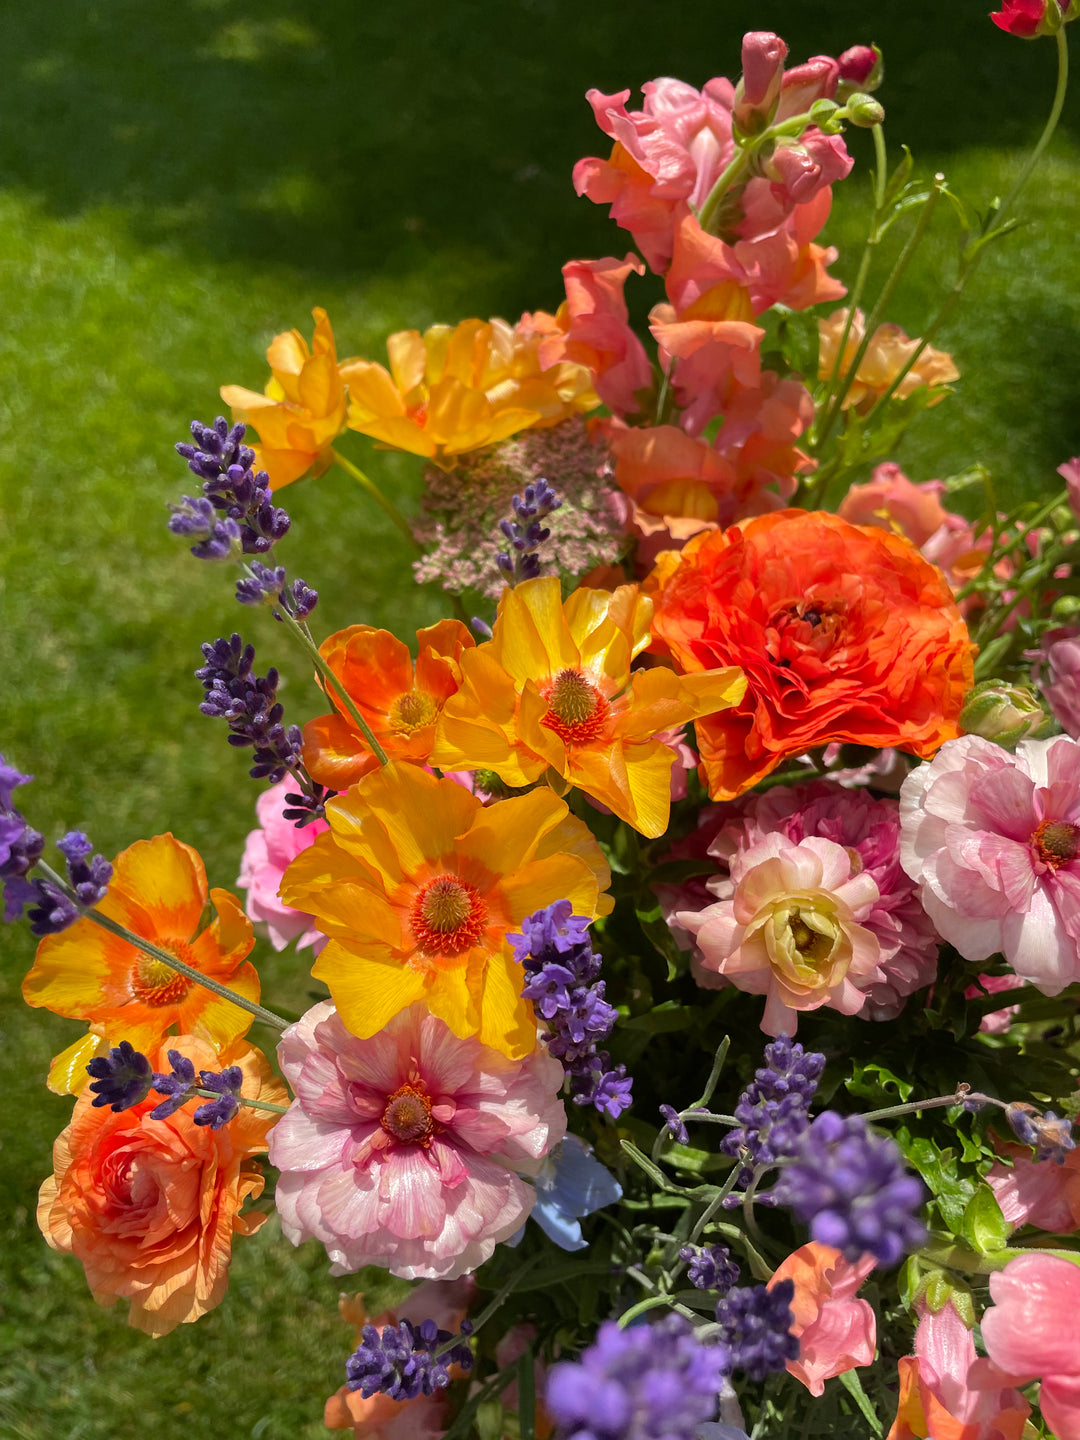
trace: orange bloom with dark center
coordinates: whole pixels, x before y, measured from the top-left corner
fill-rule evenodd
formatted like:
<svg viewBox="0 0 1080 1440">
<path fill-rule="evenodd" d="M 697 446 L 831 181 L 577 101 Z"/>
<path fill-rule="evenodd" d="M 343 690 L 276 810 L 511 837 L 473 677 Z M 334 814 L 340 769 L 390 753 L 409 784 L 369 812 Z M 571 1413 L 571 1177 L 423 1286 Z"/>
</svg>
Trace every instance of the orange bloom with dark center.
<svg viewBox="0 0 1080 1440">
<path fill-rule="evenodd" d="M 829 513 L 789 510 L 755 518 L 736 528 L 695 537 L 681 553 L 657 569 L 653 648 L 669 653 L 678 669 L 689 674 L 731 664 L 741 667 L 749 682 L 742 702 L 697 722 L 699 749 L 711 797 L 724 801 L 742 794 L 787 759 L 832 742 L 850 742 L 873 747 L 897 747 L 926 758 L 957 733 L 962 702 L 973 681 L 973 645 L 943 575 L 904 538 L 876 528 L 854 526 Z"/>
<path fill-rule="evenodd" d="M 199 1035 L 219 1050 L 246 1032 L 253 1021 L 250 1013 L 186 977 L 85 917 L 69 928 L 40 942 L 33 966 L 23 981 L 22 992 L 27 1004 L 90 1022 L 91 1032 L 54 1059 L 49 1084 L 61 1093 L 78 1093 L 86 1083 L 85 1062 L 125 1038 L 138 1050 L 149 1051 L 173 1026 L 181 1033 Z M 204 865 L 197 851 L 167 833 L 132 845 L 115 857 L 113 880 L 97 911 L 249 1000 L 259 1001 L 259 976 L 246 958 L 254 944 L 253 929 L 238 900 L 229 891 L 208 888 Z M 208 901 L 217 914 L 207 924 Z"/>
<path fill-rule="evenodd" d="M 407 646 L 390 632 L 356 624 L 332 635 L 320 646 L 320 653 L 349 695 L 389 758 L 424 763 L 430 754 L 442 705 L 461 685 L 460 659 L 463 652 L 475 646 L 472 635 L 459 620 L 445 620 L 417 632 L 418 654 L 415 663 Z M 329 687 L 327 693 L 336 713 L 316 717 L 304 725 L 304 759 L 309 772 L 319 782 L 341 792 L 376 766 L 377 760 L 334 690 Z"/>
<path fill-rule="evenodd" d="M 239 1213 L 246 1198 L 260 1195 L 265 1181 L 251 1156 L 266 1150 L 266 1136 L 277 1115 L 245 1107 L 222 1129 L 194 1125 L 192 1105 L 160 1121 L 149 1118 L 162 1096 L 151 1093 L 142 1103 L 119 1112 L 92 1106 L 93 1096 L 88 1090 L 77 1100 L 71 1122 L 53 1146 L 54 1173 L 41 1187 L 37 1219 L 48 1245 L 81 1260 L 94 1298 L 105 1307 L 124 1297 L 130 1299 L 129 1324 L 154 1336 L 166 1335 L 180 1323 L 192 1322 L 221 1302 L 226 1291 L 233 1233 L 250 1235 L 266 1220 L 265 1212 Z M 168 1071 L 167 1049 L 178 1049 L 199 1069 L 220 1069 L 235 1063 L 243 1073 L 242 1095 L 284 1105 L 289 1098 L 260 1052 L 240 1041 L 219 1054 L 210 1045 L 191 1036 L 171 1036 L 148 1054 L 154 1069 Z"/>
</svg>

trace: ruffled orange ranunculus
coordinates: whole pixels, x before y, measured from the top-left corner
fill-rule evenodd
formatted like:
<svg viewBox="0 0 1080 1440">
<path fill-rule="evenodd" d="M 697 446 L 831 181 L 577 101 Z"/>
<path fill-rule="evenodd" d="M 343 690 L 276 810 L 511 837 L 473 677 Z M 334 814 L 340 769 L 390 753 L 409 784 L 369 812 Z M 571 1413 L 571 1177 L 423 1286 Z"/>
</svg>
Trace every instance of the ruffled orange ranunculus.
<svg viewBox="0 0 1080 1440">
<path fill-rule="evenodd" d="M 544 325 L 552 317 L 526 315 L 516 328 L 497 318 L 487 322 L 469 318 L 455 326 L 435 325 L 422 334 L 409 330 L 388 336 L 389 370 L 372 361 L 352 360 L 339 367 L 349 395 L 348 426 L 387 445 L 443 463 L 460 454 L 487 446 L 527 428 L 550 426 L 599 404 L 588 369 L 566 361 L 542 372 L 539 357 Z"/>
<path fill-rule="evenodd" d="M 49 1087 L 63 1093 L 78 1093 L 86 1083 L 85 1062 L 123 1039 L 146 1052 L 175 1025 L 181 1033 L 199 1035 L 219 1050 L 246 1032 L 252 1023 L 251 1014 L 176 972 L 85 917 L 64 932 L 41 939 L 32 968 L 23 981 L 22 992 L 27 1004 L 91 1022 L 90 1032 L 53 1060 Z M 204 866 L 198 852 L 167 833 L 129 846 L 115 859 L 112 883 L 96 910 L 253 1002 L 260 998 L 259 976 L 246 958 L 254 944 L 253 929 L 236 897 L 222 889 L 208 889 Z M 208 899 L 217 911 L 216 918 L 202 929 Z"/>
<path fill-rule="evenodd" d="M 503 591 L 491 641 L 462 656 L 462 687 L 444 706 L 430 763 L 449 769 L 490 768 L 512 787 L 532 783 L 550 768 L 651 838 L 663 834 L 668 823 L 673 752 L 657 735 L 734 704 L 744 692 L 743 676 L 730 667 L 682 678 L 663 666 L 631 673 L 631 661 L 648 645 L 652 603 L 631 584 L 613 592 L 577 588 L 563 605 L 558 578 L 542 577 Z"/>
<path fill-rule="evenodd" d="M 873 527 L 854 526 L 829 513 L 788 510 L 751 519 L 738 527 L 693 538 L 674 564 L 667 560 L 656 576 L 655 648 L 670 654 L 679 670 L 692 673 L 720 665 L 740 665 L 749 683 L 742 702 L 697 723 L 699 749 L 711 796 L 722 801 L 740 795 L 789 758 L 834 741 L 904 749 L 926 758 L 955 735 L 962 702 L 973 681 L 973 647 L 944 577 L 904 538 Z"/>
<path fill-rule="evenodd" d="M 346 400 L 344 384 L 339 373 L 333 334 L 326 312 L 318 306 L 313 311 L 315 327 L 311 349 L 297 329 L 277 335 L 266 350 L 272 374 L 263 395 L 233 384 L 221 387 L 220 396 L 231 408 L 235 419 L 254 426 L 259 436 L 256 465 L 266 470 L 275 491 L 310 472 L 314 477 L 323 474 L 332 462 L 332 443 L 345 426 Z"/>
<path fill-rule="evenodd" d="M 919 341 L 911 338 L 896 324 L 883 324 L 876 329 L 843 402 L 843 409 L 867 410 L 888 390 L 918 347 Z M 929 405 L 937 404 L 945 397 L 947 385 L 960 377 L 950 354 L 927 346 L 894 392 L 896 398 L 903 399 L 922 386 L 930 387 Z M 819 379 L 830 379 L 836 365 L 838 350 L 849 311 L 843 307 L 819 322 Z M 865 318 L 861 310 L 856 309 L 841 365 L 840 374 L 847 375 L 865 335 Z"/>
<path fill-rule="evenodd" d="M 389 758 L 424 763 L 430 752 L 441 707 L 460 685 L 460 656 L 476 644 L 469 630 L 458 620 L 446 620 L 417 632 L 418 654 L 415 665 L 407 646 L 388 631 L 357 624 L 328 637 L 319 652 L 343 685 Z M 375 757 L 333 688 L 326 690 L 336 712 L 314 718 L 304 725 L 304 762 L 315 781 L 341 792 L 377 765 Z"/>
<path fill-rule="evenodd" d="M 473 1036 L 515 1059 L 535 1049 L 536 1025 L 530 1004 L 520 995 L 524 977 L 505 938 L 527 916 L 561 898 L 571 900 L 575 914 L 593 916 L 610 912 L 609 869 L 588 828 L 547 788 L 488 807 L 464 788 L 413 765 L 389 762 L 326 806 L 330 829 L 290 864 L 279 892 L 284 902 L 315 916 L 319 928 L 331 938 L 314 965 L 312 975 L 325 982 L 348 1029 L 361 1038 L 370 1037 L 419 999 L 459 1037 Z"/>
<path fill-rule="evenodd" d="M 265 1181 L 251 1156 L 266 1150 L 266 1135 L 276 1116 L 244 1107 L 225 1127 L 196 1126 L 187 1107 L 160 1121 L 149 1116 L 162 1097 L 152 1093 L 138 1105 L 119 1112 L 93 1106 L 89 1090 L 78 1098 L 70 1123 L 53 1146 L 54 1173 L 41 1186 L 37 1220 L 48 1244 L 81 1260 L 94 1298 L 104 1307 L 128 1297 L 130 1325 L 154 1336 L 166 1335 L 179 1324 L 194 1321 L 220 1303 L 226 1291 L 233 1234 L 251 1235 L 268 1217 L 263 1213 L 240 1214 L 244 1201 L 261 1193 Z M 156 1070 L 168 1071 L 167 1049 L 177 1049 L 202 1070 L 238 1064 L 244 1075 L 242 1095 L 284 1105 L 289 1098 L 261 1053 L 241 1040 L 221 1053 L 193 1036 L 171 1036 L 148 1056 Z"/>
</svg>

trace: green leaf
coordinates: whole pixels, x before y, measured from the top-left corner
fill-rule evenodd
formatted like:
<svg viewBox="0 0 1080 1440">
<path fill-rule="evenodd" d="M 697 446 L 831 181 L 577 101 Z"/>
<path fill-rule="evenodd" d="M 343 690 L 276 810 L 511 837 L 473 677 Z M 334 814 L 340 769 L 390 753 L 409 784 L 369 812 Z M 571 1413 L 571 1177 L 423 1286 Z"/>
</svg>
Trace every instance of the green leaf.
<svg viewBox="0 0 1080 1440">
<path fill-rule="evenodd" d="M 875 1062 L 864 1064 L 853 1062 L 852 1074 L 845 1082 L 845 1088 L 853 1095 L 872 1100 L 881 1108 L 896 1101 L 897 1096 L 903 1103 L 909 1100 L 914 1090 L 914 1084 L 901 1078 L 886 1065 Z"/>
<path fill-rule="evenodd" d="M 903 155 L 887 182 L 884 194 L 884 202 L 886 206 L 890 205 L 908 183 L 914 167 L 914 159 L 908 146 L 902 144 Z"/>
<path fill-rule="evenodd" d="M 957 1156 L 951 1148 L 939 1149 L 935 1142 L 925 1137 L 911 1137 L 909 1132 L 901 1127 L 896 1133 L 896 1139 L 907 1159 L 918 1171 L 932 1193 L 933 1200 L 944 1222 L 955 1235 L 962 1236 L 965 1210 L 976 1192 L 976 1182 L 960 1175 Z"/>
<path fill-rule="evenodd" d="M 697 1019 L 698 1010 L 694 1007 L 682 1005 L 675 1001 L 665 1001 L 648 1012 L 622 1021 L 621 1028 L 629 1031 L 642 1030 L 649 1034 L 660 1034 L 687 1028 Z"/>
<path fill-rule="evenodd" d="M 882 1436 L 883 1426 L 863 1388 L 862 1383 L 854 1369 L 842 1373 L 839 1377 L 841 1384 L 855 1402 L 874 1436 Z"/>
<path fill-rule="evenodd" d="M 981 1184 L 964 1210 L 962 1225 L 962 1237 L 981 1255 L 1001 1250 L 1007 1245 L 1011 1230 L 1003 1215 L 994 1193 L 988 1185 Z"/>
<path fill-rule="evenodd" d="M 667 980 L 671 982 L 689 970 L 690 952 L 681 950 L 664 918 L 659 902 L 653 901 L 635 910 L 639 925 L 644 935 L 667 964 Z"/>
</svg>

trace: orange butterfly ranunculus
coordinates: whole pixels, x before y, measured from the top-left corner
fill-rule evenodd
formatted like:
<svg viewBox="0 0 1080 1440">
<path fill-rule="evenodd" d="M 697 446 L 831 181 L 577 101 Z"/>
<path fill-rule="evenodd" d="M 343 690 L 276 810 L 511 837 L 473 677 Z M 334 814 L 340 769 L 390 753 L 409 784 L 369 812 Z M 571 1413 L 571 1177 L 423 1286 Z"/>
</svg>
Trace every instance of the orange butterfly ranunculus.
<svg viewBox="0 0 1080 1440">
<path fill-rule="evenodd" d="M 256 447 L 256 466 L 266 470 L 275 491 L 307 474 L 322 475 L 333 461 L 332 443 L 345 427 L 346 392 L 338 367 L 334 338 L 326 311 L 317 306 L 313 311 L 315 326 L 311 349 L 297 329 L 277 335 L 266 351 L 272 374 L 263 394 L 233 384 L 221 387 L 221 398 L 231 407 L 234 418 L 257 428 L 260 443 Z"/>
<path fill-rule="evenodd" d="M 563 604 L 558 578 L 542 576 L 503 591 L 491 641 L 462 656 L 462 685 L 443 707 L 430 762 L 445 769 L 490 769 L 511 787 L 533 783 L 549 769 L 603 804 L 650 839 L 663 834 L 668 825 L 673 750 L 657 735 L 734 703 L 743 694 L 743 677 L 732 667 L 681 677 L 665 666 L 631 672 L 631 661 L 648 645 L 652 603 L 633 585 L 621 586 L 614 592 L 578 587 Z"/>
<path fill-rule="evenodd" d="M 325 982 L 349 1031 L 364 1039 L 376 1034 L 398 1013 L 420 999 L 461 1038 L 472 1036 L 515 1059 L 531 1053 L 537 1041 L 532 1007 L 521 993 L 525 977 L 505 938 L 532 913 L 560 899 L 570 899 L 575 913 L 587 916 L 610 913 L 609 868 L 587 827 L 546 787 L 487 808 L 465 788 L 413 765 L 390 762 L 326 805 L 330 828 L 292 862 L 281 883 L 281 900 L 316 917 L 320 929 L 331 938 L 313 966 L 312 976 Z"/>
<path fill-rule="evenodd" d="M 64 1093 L 78 1093 L 86 1083 L 85 1062 L 125 1038 L 142 1051 L 156 1044 L 173 1025 L 182 1033 L 199 1035 L 219 1049 L 246 1033 L 252 1022 L 251 1014 L 192 981 L 86 918 L 61 933 L 41 939 L 33 965 L 21 985 L 26 1003 L 91 1023 L 91 1032 L 53 1060 L 49 1087 Z M 112 882 L 97 911 L 250 1000 L 259 1000 L 259 976 L 246 958 L 255 943 L 252 927 L 237 899 L 226 890 L 208 888 L 204 866 L 196 850 L 167 834 L 133 844 L 116 857 Z M 210 900 L 217 915 L 204 929 L 204 908 Z"/>
<path fill-rule="evenodd" d="M 77 1100 L 70 1123 L 54 1144 L 54 1172 L 41 1187 L 37 1220 L 49 1246 L 81 1260 L 94 1298 L 104 1307 L 128 1297 L 130 1325 L 157 1337 L 208 1312 L 220 1303 L 226 1292 L 233 1234 L 251 1235 L 268 1216 L 263 1212 L 239 1213 L 246 1198 L 260 1195 L 265 1180 L 251 1156 L 266 1151 L 266 1135 L 277 1116 L 245 1107 L 222 1129 L 196 1125 L 186 1108 L 158 1121 L 149 1116 L 162 1097 L 153 1093 L 137 1105 L 119 1112 L 93 1106 L 94 1096 L 87 1090 Z M 289 1097 L 262 1054 L 242 1040 L 219 1054 L 203 1040 L 184 1035 L 168 1037 L 147 1056 L 156 1070 L 168 1072 L 167 1049 L 177 1049 L 198 1068 L 218 1070 L 235 1063 L 243 1073 L 242 1095 L 285 1105 Z"/>
<path fill-rule="evenodd" d="M 956 734 L 960 708 L 973 682 L 973 645 L 943 575 L 904 538 L 873 527 L 854 526 L 829 513 L 788 510 L 755 518 L 736 528 L 695 537 L 682 552 L 658 565 L 654 645 L 670 654 L 679 670 L 691 673 L 720 665 L 739 665 L 749 682 L 742 703 L 697 722 L 699 747 L 711 797 L 726 801 L 743 793 L 787 759 L 835 741 L 901 749 L 926 758 Z"/>
<path fill-rule="evenodd" d="M 414 664 L 407 646 L 390 632 L 359 624 L 333 634 L 320 646 L 320 653 L 345 688 L 389 758 L 424 763 L 430 752 L 441 707 L 460 685 L 460 654 L 476 645 L 472 635 L 460 621 L 447 619 L 417 632 L 418 655 Z M 316 717 L 304 725 L 304 761 L 311 775 L 320 783 L 341 792 L 374 767 L 377 760 L 332 688 L 326 694 L 335 706 L 335 713 Z"/>
</svg>

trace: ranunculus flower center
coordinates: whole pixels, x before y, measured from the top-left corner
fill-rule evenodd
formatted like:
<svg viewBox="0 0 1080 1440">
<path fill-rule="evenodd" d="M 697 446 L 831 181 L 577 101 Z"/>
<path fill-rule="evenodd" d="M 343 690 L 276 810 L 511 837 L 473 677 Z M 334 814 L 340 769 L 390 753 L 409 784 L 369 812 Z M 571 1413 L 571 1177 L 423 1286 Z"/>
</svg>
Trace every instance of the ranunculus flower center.
<svg viewBox="0 0 1080 1440">
<path fill-rule="evenodd" d="M 769 623 L 769 628 L 776 633 L 774 660 L 781 665 L 789 665 L 795 653 L 805 650 L 813 651 L 818 657 L 823 656 L 833 648 L 844 622 L 842 601 L 808 599 L 790 604 L 776 613 Z"/>
<path fill-rule="evenodd" d="M 413 690 L 398 696 L 392 705 L 389 714 L 390 729 L 400 732 L 410 732 L 429 724 L 436 718 L 438 707 L 432 697 L 424 692 Z"/>
<path fill-rule="evenodd" d="M 838 952 L 839 930 L 834 920 L 816 909 L 799 907 L 788 902 L 775 907 L 765 932 L 770 961 L 783 976 L 800 986 L 815 988 L 836 983 L 842 976 L 844 967 Z M 838 962 L 842 968 L 837 972 Z"/>
<path fill-rule="evenodd" d="M 426 955 L 455 956 L 476 944 L 482 934 L 487 921 L 487 908 L 475 887 L 452 876 L 441 876 L 426 884 L 418 893 L 414 902 L 410 919 L 411 926 L 418 948 Z"/>
<path fill-rule="evenodd" d="M 1055 869 L 1075 858 L 1080 850 L 1080 828 L 1070 823 L 1062 821 L 1043 821 L 1032 834 L 1031 843 L 1041 861 Z"/>
<path fill-rule="evenodd" d="M 138 951 L 138 957 L 131 979 L 131 988 L 139 1000 L 152 1006 L 174 1004 L 183 999 L 189 988 L 188 980 L 165 963 Z M 183 962 L 198 968 L 189 946 L 184 942 L 177 940 L 157 940 L 159 947 L 167 951 Z"/>
<path fill-rule="evenodd" d="M 580 671 L 568 668 L 559 671 L 545 695 L 548 707 L 541 724 L 554 731 L 565 743 L 585 743 L 597 738 L 602 733 L 608 710 L 607 703 L 596 687 L 591 684 Z"/>
<path fill-rule="evenodd" d="M 430 1100 L 423 1090 L 407 1083 L 394 1092 L 388 1099 L 381 1123 L 383 1128 L 393 1139 L 405 1144 L 419 1144 L 425 1148 L 430 1146 L 435 1127 L 432 1117 Z"/>
</svg>

